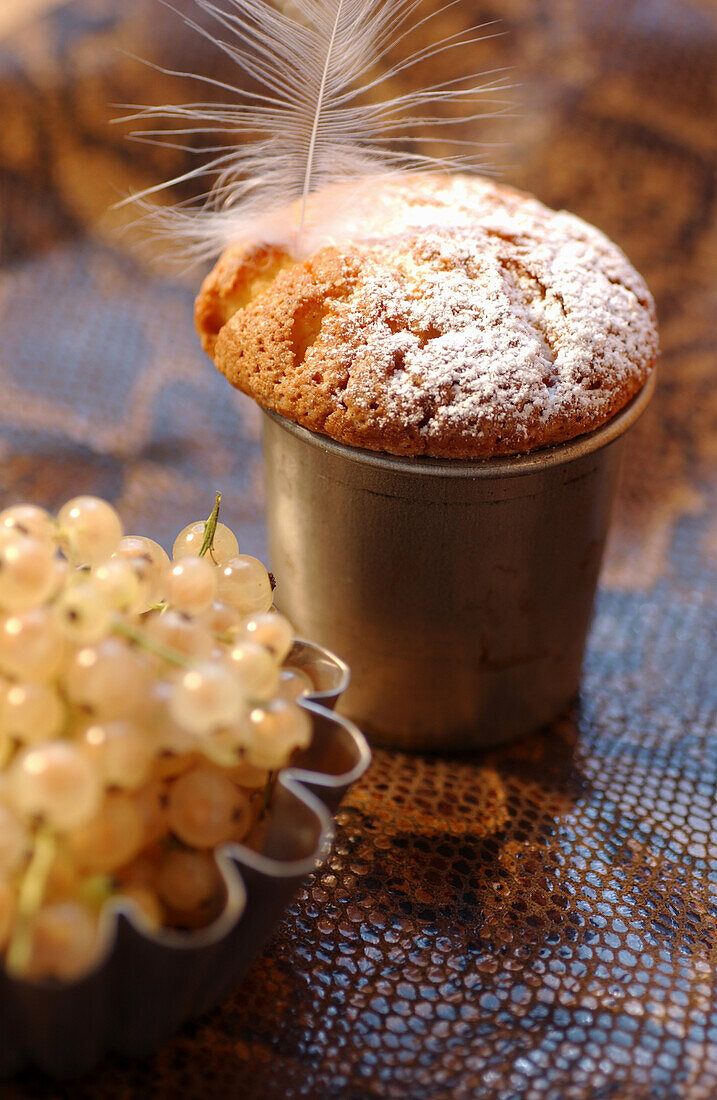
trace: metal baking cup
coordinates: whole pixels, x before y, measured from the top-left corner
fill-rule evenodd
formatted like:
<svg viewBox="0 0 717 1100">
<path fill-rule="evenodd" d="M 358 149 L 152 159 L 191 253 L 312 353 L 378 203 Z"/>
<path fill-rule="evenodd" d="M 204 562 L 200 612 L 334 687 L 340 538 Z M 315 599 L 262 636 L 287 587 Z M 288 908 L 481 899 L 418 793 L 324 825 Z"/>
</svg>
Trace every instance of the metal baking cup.
<svg viewBox="0 0 717 1100">
<path fill-rule="evenodd" d="M 313 738 L 310 747 L 295 757 L 293 765 L 280 773 L 273 795 L 268 827 L 258 851 L 241 844 L 223 844 L 215 856 L 226 885 L 227 901 L 221 916 L 207 928 L 185 933 L 169 930 L 149 931 L 132 905 L 113 902 L 103 913 L 107 945 L 105 956 L 94 972 L 77 982 L 69 984 L 17 982 L 0 970 L 0 1076 L 9 1077 L 30 1063 L 56 1078 L 85 1074 L 109 1051 L 142 1058 L 168 1039 L 184 1022 L 217 1006 L 240 981 L 305 879 L 326 856 L 333 841 L 332 815 L 348 788 L 367 770 L 371 756 L 361 732 L 349 721 L 330 711 L 348 681 L 348 668 L 331 653 L 307 642 L 297 641 L 287 662 L 308 672 L 318 688 L 301 703 L 313 718 Z"/>
<path fill-rule="evenodd" d="M 377 742 L 402 749 L 429 750 L 476 748 L 510 740 L 550 723 L 568 708 L 578 691 L 581 664 L 622 452 L 622 437 L 643 412 L 654 390 L 654 374 L 627 406 L 601 428 L 571 441 L 526 455 L 471 462 L 397 457 L 345 446 L 267 411 L 263 419 L 270 559 L 277 582 L 276 603 L 300 632 L 344 654 L 354 677 L 340 708 Z"/>
</svg>

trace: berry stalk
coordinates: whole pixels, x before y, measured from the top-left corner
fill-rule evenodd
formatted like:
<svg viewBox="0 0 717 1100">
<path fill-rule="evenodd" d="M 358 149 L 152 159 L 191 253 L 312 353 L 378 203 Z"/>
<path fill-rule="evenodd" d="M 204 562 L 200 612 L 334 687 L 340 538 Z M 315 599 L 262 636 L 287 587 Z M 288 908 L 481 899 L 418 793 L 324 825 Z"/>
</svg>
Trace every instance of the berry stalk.
<svg viewBox="0 0 717 1100">
<path fill-rule="evenodd" d="M 204 557 L 208 552 L 214 561 L 212 552 L 219 515 L 222 496 L 221 492 L 217 491 L 215 495 L 215 504 L 205 524 L 204 537 L 198 555 L 200 557 Z"/>
<path fill-rule="evenodd" d="M 48 878 L 57 849 L 57 841 L 55 835 L 45 828 L 41 826 L 36 832 L 32 857 L 21 883 L 18 900 L 18 908 L 16 924 L 6 955 L 6 969 L 13 976 L 20 977 L 27 971 L 32 955 L 33 921 L 43 902 Z"/>
</svg>

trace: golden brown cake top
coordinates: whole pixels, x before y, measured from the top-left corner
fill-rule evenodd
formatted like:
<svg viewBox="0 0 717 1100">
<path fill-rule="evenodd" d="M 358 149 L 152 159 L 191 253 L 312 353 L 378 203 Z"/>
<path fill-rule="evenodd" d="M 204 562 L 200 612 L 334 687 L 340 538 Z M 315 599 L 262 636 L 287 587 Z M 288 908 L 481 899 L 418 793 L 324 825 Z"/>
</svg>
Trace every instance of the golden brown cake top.
<svg viewBox="0 0 717 1100">
<path fill-rule="evenodd" d="M 620 250 L 599 231 L 569 213 L 552 211 L 531 197 L 478 177 L 433 175 L 375 180 L 368 188 L 347 188 L 314 198 L 314 217 L 324 203 L 328 233 L 336 206 L 350 209 L 355 231 L 350 243 L 323 243 L 306 259 L 294 261 L 277 245 L 229 248 L 205 281 L 197 301 L 196 321 L 204 346 L 233 385 L 289 419 L 348 444 L 405 455 L 469 458 L 526 452 L 593 430 L 611 418 L 642 387 L 657 357 L 657 335 L 653 302 L 646 286 Z"/>
</svg>

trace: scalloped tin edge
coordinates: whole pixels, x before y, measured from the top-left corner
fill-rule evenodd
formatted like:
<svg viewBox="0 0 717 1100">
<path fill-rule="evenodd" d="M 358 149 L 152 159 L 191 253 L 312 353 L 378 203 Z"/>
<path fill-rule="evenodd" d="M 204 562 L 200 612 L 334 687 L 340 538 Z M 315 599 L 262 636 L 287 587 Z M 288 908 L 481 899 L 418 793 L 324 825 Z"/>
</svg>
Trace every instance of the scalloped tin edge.
<svg viewBox="0 0 717 1100">
<path fill-rule="evenodd" d="M 342 694 L 347 690 L 351 677 L 349 666 L 335 654 L 326 648 L 302 638 L 296 638 L 285 664 L 304 670 L 310 669 L 314 677 L 321 685 L 307 695 L 305 700 L 323 705 L 333 710 Z"/>
</svg>

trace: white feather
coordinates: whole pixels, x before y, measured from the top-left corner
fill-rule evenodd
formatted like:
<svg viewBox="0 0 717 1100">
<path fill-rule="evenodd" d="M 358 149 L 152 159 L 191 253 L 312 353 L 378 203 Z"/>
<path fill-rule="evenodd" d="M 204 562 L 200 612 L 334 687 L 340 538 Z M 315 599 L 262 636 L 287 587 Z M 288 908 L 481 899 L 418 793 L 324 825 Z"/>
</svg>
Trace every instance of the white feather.
<svg viewBox="0 0 717 1100">
<path fill-rule="evenodd" d="M 190 179 L 205 178 L 210 186 L 200 199 L 172 207 L 151 208 L 151 217 L 195 258 L 211 258 L 228 244 L 244 240 L 280 243 L 296 255 L 307 250 L 318 236 L 356 235 L 357 218 L 345 218 L 340 210 L 323 208 L 320 220 L 308 220 L 310 195 L 338 183 L 364 180 L 382 172 L 486 167 L 483 149 L 442 132 L 449 126 L 499 113 L 505 105 L 492 99 L 490 111 L 483 106 L 486 95 L 507 87 L 499 73 L 469 74 L 382 99 L 382 86 L 438 56 L 450 54 L 454 70 L 459 67 L 458 55 L 468 53 L 485 35 L 485 28 L 474 27 L 409 53 L 376 76 L 377 62 L 389 52 L 399 51 L 419 28 L 424 35 L 436 18 L 461 1 L 453 0 L 424 18 L 416 19 L 422 0 L 284 0 L 282 11 L 263 0 L 195 0 L 197 7 L 217 25 L 218 34 L 183 16 L 188 24 L 222 50 L 253 83 L 253 87 L 233 86 L 202 74 L 186 74 L 230 95 L 230 102 L 134 107 L 128 118 L 156 125 L 132 134 L 137 140 L 170 144 L 196 154 L 190 139 L 201 133 L 210 143 L 198 152 L 205 158 L 196 168 L 129 198 L 145 204 L 152 195 Z M 438 139 L 444 152 L 439 155 L 418 151 L 416 141 Z"/>
</svg>

